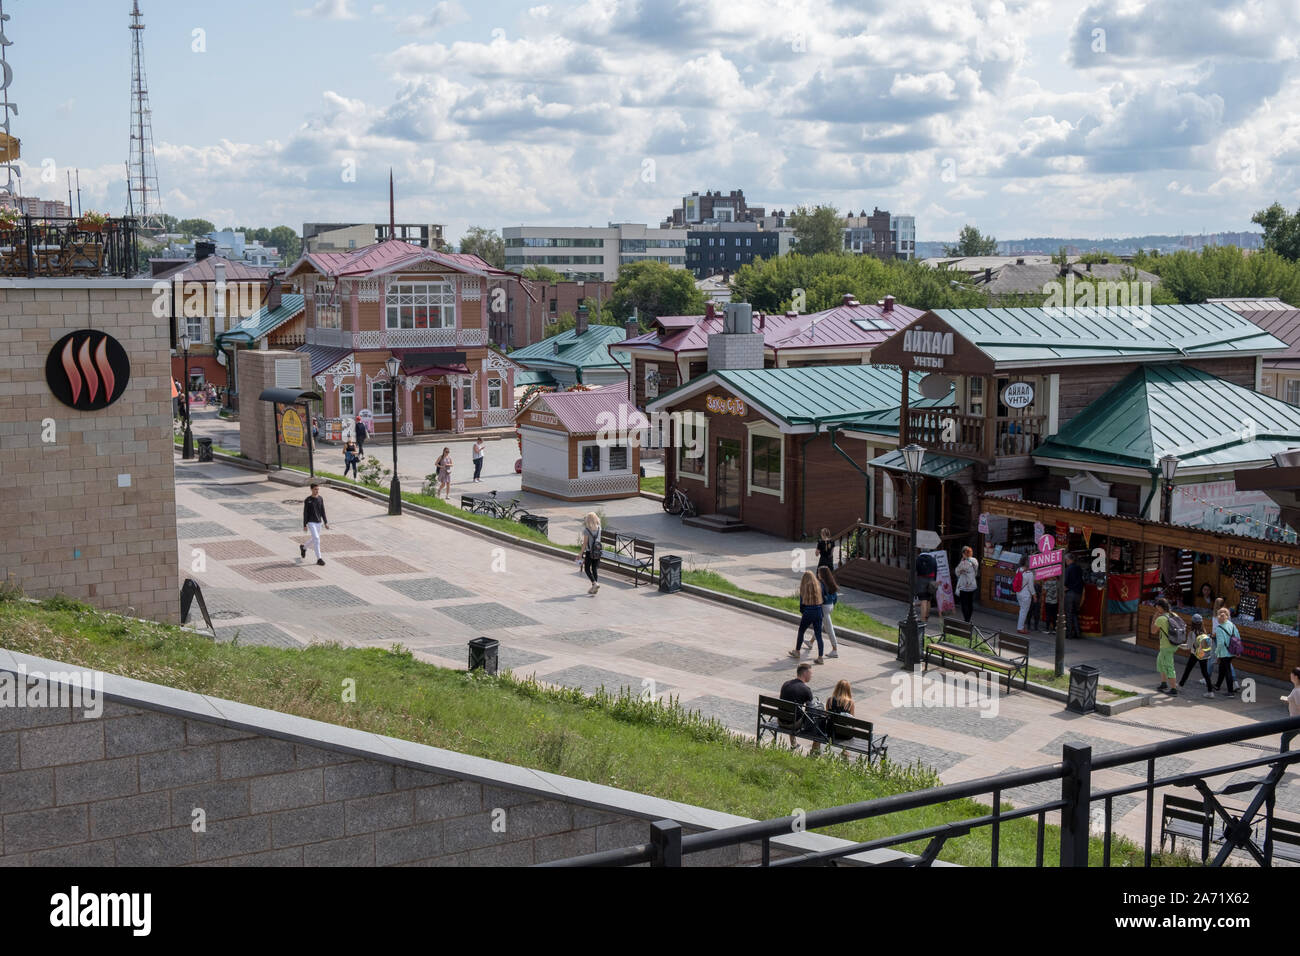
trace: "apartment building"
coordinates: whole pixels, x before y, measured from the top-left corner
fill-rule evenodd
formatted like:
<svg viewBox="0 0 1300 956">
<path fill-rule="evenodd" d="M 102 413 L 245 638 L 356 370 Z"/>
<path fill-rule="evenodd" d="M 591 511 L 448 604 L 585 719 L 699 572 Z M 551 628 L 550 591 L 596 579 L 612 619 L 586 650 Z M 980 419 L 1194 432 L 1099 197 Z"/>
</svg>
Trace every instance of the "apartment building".
<svg viewBox="0 0 1300 956">
<path fill-rule="evenodd" d="M 670 213 L 660 225 L 664 228 L 680 228 L 703 222 L 755 222 L 765 217 L 765 208 L 747 205 L 743 190 L 731 190 L 725 197 L 720 191 L 695 192 L 683 197 L 681 204 Z"/>
<path fill-rule="evenodd" d="M 686 268 L 687 230 L 675 228 L 657 228 L 635 223 L 611 223 L 605 227 L 524 226 L 506 227 L 501 230 L 506 252 L 505 265 L 508 270 L 519 271 L 534 266 L 545 266 L 574 281 L 616 281 L 620 265 L 644 261 L 660 261 L 674 268 Z"/>
<path fill-rule="evenodd" d="M 442 224 L 423 224 L 397 223 L 394 228 L 394 235 L 389 235 L 390 228 L 388 223 L 303 223 L 303 252 L 344 252 L 365 247 L 393 238 L 417 247 L 438 250 L 446 249 Z"/>
<path fill-rule="evenodd" d="M 845 217 L 844 236 L 844 249 L 854 253 L 872 255 L 882 259 L 915 259 L 915 216 L 894 216 L 887 211 L 874 208 L 870 216 L 863 210 L 856 216 L 851 214 Z"/>
<path fill-rule="evenodd" d="M 742 266 L 760 258 L 772 258 L 781 254 L 781 235 L 779 231 L 762 229 L 758 222 L 729 222 L 700 223 L 687 231 L 686 268 L 700 279 L 726 272 L 734 272 Z"/>
</svg>

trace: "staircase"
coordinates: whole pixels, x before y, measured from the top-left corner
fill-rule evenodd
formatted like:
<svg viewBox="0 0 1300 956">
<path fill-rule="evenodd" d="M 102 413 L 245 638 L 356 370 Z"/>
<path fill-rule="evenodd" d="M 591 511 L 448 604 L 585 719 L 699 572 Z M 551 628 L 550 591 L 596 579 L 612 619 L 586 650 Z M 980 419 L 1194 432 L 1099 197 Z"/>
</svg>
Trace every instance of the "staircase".
<svg viewBox="0 0 1300 956">
<path fill-rule="evenodd" d="M 683 525 L 701 528 L 721 533 L 735 532 L 748 530 L 748 527 L 737 518 L 720 514 L 708 514 L 683 519 Z"/>
</svg>

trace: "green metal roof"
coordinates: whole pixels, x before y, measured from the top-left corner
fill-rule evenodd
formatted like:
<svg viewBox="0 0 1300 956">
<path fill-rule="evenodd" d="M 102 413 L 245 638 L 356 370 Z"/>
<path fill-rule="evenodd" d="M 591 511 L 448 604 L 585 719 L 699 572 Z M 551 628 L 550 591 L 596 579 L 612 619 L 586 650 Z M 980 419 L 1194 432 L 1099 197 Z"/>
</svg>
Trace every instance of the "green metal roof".
<svg viewBox="0 0 1300 956">
<path fill-rule="evenodd" d="M 950 478 L 974 463 L 971 459 L 947 456 L 927 452 L 922 459 L 921 471 L 923 475 L 940 479 Z M 888 470 L 906 473 L 907 467 L 901 450 L 894 450 L 871 460 L 868 464 L 873 467 L 880 467 Z"/>
<path fill-rule="evenodd" d="M 514 375 L 514 383 L 516 388 L 535 384 L 544 385 L 555 385 L 556 381 L 551 373 L 545 370 L 522 369 Z"/>
<path fill-rule="evenodd" d="M 892 366 L 844 365 L 744 370 L 722 370 L 711 373 L 720 382 L 737 394 L 758 405 L 790 424 L 807 424 L 860 417 L 869 412 L 898 405 L 901 398 L 901 372 Z M 912 374 L 910 384 L 909 400 L 921 398 L 918 388 L 921 375 Z M 660 408 L 665 396 L 661 396 L 654 404 Z M 697 380 L 674 391 L 696 384 Z"/>
<path fill-rule="evenodd" d="M 303 312 L 305 307 L 305 297 L 300 294 L 284 294 L 279 307 L 273 310 L 263 307 L 236 327 L 215 337 L 218 345 L 223 341 L 235 341 L 245 345 L 251 345 Z"/>
<path fill-rule="evenodd" d="M 1228 352 L 1261 353 L 1287 349 L 1287 345 L 1237 312 L 1217 304 L 1178 305 L 961 309 L 934 310 L 937 316 L 999 363 L 1128 357 L 1184 356 Z"/>
<path fill-rule="evenodd" d="M 1179 457 L 1181 467 L 1232 466 L 1269 459 L 1273 452 L 1300 445 L 1300 408 L 1216 377 L 1202 370 L 1177 363 L 1140 366 L 1101 396 L 1035 450 L 1034 459 L 1056 459 L 1151 470 L 1166 453 Z"/>
<path fill-rule="evenodd" d="M 508 357 L 518 364 L 533 368 L 559 367 L 588 369 L 601 368 L 626 368 L 626 364 L 621 364 L 609 354 L 608 345 L 625 340 L 626 332 L 623 326 L 594 324 L 589 326 L 580 337 L 571 329 L 511 352 Z"/>
</svg>

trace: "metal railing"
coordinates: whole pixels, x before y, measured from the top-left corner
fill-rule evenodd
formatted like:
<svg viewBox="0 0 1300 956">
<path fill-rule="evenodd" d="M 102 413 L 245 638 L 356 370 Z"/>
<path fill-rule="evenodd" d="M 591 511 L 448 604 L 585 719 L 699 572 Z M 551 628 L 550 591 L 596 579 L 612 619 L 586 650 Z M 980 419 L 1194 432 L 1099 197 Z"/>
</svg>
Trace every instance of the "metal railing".
<svg viewBox="0 0 1300 956">
<path fill-rule="evenodd" d="M 947 841 L 985 827 L 991 829 L 990 866 L 999 866 L 1001 827 L 1011 821 L 1034 817 L 1037 822 L 1035 866 L 1044 866 L 1047 814 L 1060 811 L 1059 866 L 1089 866 L 1091 806 L 1102 803 L 1102 867 L 1109 867 L 1113 853 L 1113 800 L 1132 793 L 1146 794 L 1144 866 L 1152 865 L 1156 790 L 1166 787 L 1193 787 L 1202 795 L 1206 809 L 1222 821 L 1222 843 L 1210 865 L 1221 866 L 1235 850 L 1245 850 L 1261 866 L 1272 866 L 1275 789 L 1289 767 L 1300 760 L 1300 752 L 1272 752 L 1260 757 L 1159 778 L 1154 770 L 1158 759 L 1300 730 L 1300 716 L 1141 746 L 1094 757 L 1090 748 L 1065 744 L 1059 763 L 855 803 L 711 831 L 685 834 L 679 822 L 664 819 L 650 824 L 649 842 L 541 864 L 562 867 L 637 865 L 678 866 L 690 854 L 749 844 L 761 844 L 761 866 L 827 865 L 849 856 L 927 840 L 920 856 L 903 856 L 882 865 L 931 866 Z M 802 853 L 778 846 L 778 852 L 795 854 L 773 862 L 772 840 L 838 825 L 934 806 L 950 800 L 989 798 L 989 813 L 821 851 Z M 1003 794 L 1014 789 L 1056 781 L 1061 785 L 1061 798 L 1007 810 L 1002 808 Z M 1144 765 L 1146 779 L 1132 785 L 1093 792 L 1091 774 L 1132 764 Z M 1216 792 L 1208 785 L 1208 779 L 1268 766 L 1270 770 L 1263 778 L 1227 786 Z M 1257 791 L 1243 811 L 1223 806 L 1218 796 Z M 1262 808 L 1264 833 L 1261 842 L 1256 818 Z"/>
<path fill-rule="evenodd" d="M 0 229 L 0 275 L 10 277 L 120 276 L 128 279 L 138 273 L 138 246 L 135 220 L 130 218 L 109 219 L 100 226 L 75 217 L 35 217 L 28 215 L 19 217 Z"/>
</svg>

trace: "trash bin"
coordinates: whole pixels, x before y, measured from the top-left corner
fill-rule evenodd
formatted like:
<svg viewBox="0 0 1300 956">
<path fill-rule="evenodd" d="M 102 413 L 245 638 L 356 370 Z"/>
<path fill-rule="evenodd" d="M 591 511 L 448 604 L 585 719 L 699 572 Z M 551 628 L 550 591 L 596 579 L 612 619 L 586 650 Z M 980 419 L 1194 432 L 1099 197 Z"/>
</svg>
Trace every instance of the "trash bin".
<svg viewBox="0 0 1300 956">
<path fill-rule="evenodd" d="M 212 439 L 207 437 L 201 437 L 197 439 L 198 447 L 198 455 L 197 460 L 200 462 L 213 462 Z"/>
<path fill-rule="evenodd" d="M 484 637 L 479 637 L 468 642 L 469 651 L 468 660 L 468 670 L 472 671 L 482 668 L 488 676 L 495 676 L 498 672 L 498 658 L 499 644 L 497 640 Z"/>
<path fill-rule="evenodd" d="M 681 557 L 676 555 L 665 555 L 659 559 L 659 591 L 665 593 L 673 593 L 681 590 L 682 584 Z"/>
<path fill-rule="evenodd" d="M 1099 682 L 1099 669 L 1093 666 L 1084 664 L 1071 667 L 1067 706 L 1067 710 L 1073 710 L 1079 713 L 1088 713 L 1096 710 L 1096 701 Z"/>
<path fill-rule="evenodd" d="M 549 518 L 545 516 L 529 514 L 525 514 L 519 518 L 519 522 L 526 527 L 530 528 L 539 532 L 544 535 L 548 535 L 549 522 Z"/>
</svg>

